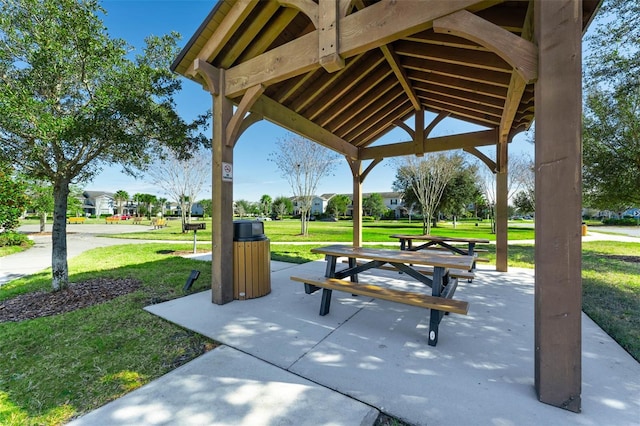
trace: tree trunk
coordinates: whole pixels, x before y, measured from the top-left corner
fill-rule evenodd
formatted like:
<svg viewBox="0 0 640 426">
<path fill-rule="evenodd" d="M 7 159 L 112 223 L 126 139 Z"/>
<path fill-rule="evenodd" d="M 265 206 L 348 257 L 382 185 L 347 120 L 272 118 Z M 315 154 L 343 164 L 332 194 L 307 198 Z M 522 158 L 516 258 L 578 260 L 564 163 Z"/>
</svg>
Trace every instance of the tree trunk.
<svg viewBox="0 0 640 426">
<path fill-rule="evenodd" d="M 52 237 L 52 282 L 53 290 L 56 291 L 66 288 L 69 282 L 68 272 L 67 255 L 66 222 L 67 204 L 69 192 L 69 181 L 64 179 L 54 181 L 54 207 Z"/>
<path fill-rule="evenodd" d="M 45 212 L 41 213 L 40 214 L 40 231 L 38 232 L 42 233 L 45 232 L 45 227 L 46 223 L 47 213 Z"/>
</svg>

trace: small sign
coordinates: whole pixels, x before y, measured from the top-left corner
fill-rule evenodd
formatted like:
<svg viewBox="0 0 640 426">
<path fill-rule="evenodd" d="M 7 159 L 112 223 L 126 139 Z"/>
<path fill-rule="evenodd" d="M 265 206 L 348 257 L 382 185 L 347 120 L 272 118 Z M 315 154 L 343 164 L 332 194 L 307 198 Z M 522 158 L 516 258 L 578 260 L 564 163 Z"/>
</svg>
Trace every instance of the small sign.
<svg viewBox="0 0 640 426">
<path fill-rule="evenodd" d="M 640 210 L 636 210 L 634 213 L 634 216 L 638 217 L 639 215 L 640 217 Z"/>
<path fill-rule="evenodd" d="M 223 162 L 222 165 L 222 180 L 228 182 L 232 182 L 233 178 L 233 167 L 231 163 L 227 163 Z"/>
</svg>

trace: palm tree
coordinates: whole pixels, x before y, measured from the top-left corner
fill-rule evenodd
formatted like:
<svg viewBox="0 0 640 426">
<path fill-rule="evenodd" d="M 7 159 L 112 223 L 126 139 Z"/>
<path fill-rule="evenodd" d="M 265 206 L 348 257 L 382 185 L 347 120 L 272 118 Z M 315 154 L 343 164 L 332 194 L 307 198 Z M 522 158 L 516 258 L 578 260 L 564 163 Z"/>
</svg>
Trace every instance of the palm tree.
<svg viewBox="0 0 640 426">
<path fill-rule="evenodd" d="M 260 205 L 262 212 L 265 216 L 269 216 L 270 214 L 272 203 L 272 198 L 268 195 L 266 194 L 261 197 L 260 201 Z"/>
<path fill-rule="evenodd" d="M 158 200 L 156 196 L 151 194 L 141 194 L 140 201 L 144 203 L 146 207 L 148 219 L 151 219 L 151 215 L 152 205 L 156 204 Z"/>
<path fill-rule="evenodd" d="M 123 214 L 123 207 L 125 203 L 129 200 L 129 195 L 126 191 L 122 190 L 118 190 L 114 195 L 114 200 L 116 201 L 118 208 L 118 214 L 121 215 Z"/>
<path fill-rule="evenodd" d="M 162 216 L 164 217 L 165 214 L 166 204 L 168 200 L 167 198 L 158 198 L 157 201 L 160 207 Z"/>
</svg>

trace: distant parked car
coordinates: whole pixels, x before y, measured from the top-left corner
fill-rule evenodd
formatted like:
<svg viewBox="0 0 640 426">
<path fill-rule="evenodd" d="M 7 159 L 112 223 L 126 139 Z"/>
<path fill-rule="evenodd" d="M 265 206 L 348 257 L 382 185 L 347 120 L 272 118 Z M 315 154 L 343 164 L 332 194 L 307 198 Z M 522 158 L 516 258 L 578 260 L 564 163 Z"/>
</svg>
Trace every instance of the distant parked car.
<svg viewBox="0 0 640 426">
<path fill-rule="evenodd" d="M 273 220 L 269 217 L 265 217 L 261 216 L 262 217 L 256 217 L 256 220 L 259 221 L 269 221 Z"/>
</svg>

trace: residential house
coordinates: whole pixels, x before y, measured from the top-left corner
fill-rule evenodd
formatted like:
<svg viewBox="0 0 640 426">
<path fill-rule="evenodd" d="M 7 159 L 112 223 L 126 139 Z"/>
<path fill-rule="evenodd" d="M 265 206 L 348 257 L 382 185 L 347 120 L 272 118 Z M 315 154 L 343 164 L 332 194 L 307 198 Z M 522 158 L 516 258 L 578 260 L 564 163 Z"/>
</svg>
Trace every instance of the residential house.
<svg viewBox="0 0 640 426">
<path fill-rule="evenodd" d="M 82 208 L 85 214 L 98 217 L 102 215 L 112 215 L 116 213 L 116 208 L 114 200 L 114 194 L 109 192 L 99 191 L 84 191 L 82 195 L 83 197 Z"/>
</svg>

